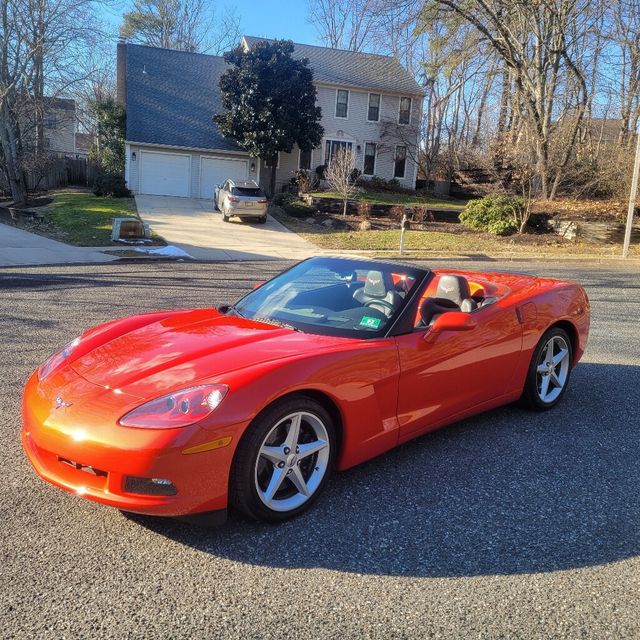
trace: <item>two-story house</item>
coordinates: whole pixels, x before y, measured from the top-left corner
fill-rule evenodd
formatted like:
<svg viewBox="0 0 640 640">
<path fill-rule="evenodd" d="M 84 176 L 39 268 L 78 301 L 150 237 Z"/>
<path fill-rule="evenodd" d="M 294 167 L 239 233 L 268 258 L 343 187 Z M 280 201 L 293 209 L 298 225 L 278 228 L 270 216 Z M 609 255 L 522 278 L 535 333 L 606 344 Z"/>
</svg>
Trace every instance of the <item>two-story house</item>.
<svg viewBox="0 0 640 640">
<path fill-rule="evenodd" d="M 218 80 L 227 67 L 222 57 L 122 43 L 118 45 L 117 83 L 119 100 L 125 105 L 127 114 L 125 179 L 134 193 L 212 198 L 214 186 L 229 178 L 255 180 L 266 187 L 271 171 L 262 160 L 252 157 L 234 142 L 222 136 L 211 116 L 222 111 Z M 294 56 L 308 59 L 313 72 L 324 132 L 323 144 L 308 154 L 297 149 L 279 156 L 277 170 L 277 187 L 290 181 L 297 169 L 313 170 L 330 161 L 339 148 L 348 148 L 355 155 L 356 165 L 365 177 L 395 178 L 404 186 L 414 188 L 417 170 L 417 154 L 423 94 L 412 75 L 392 57 L 295 44 Z M 241 45 L 248 49 L 261 39 L 245 36 Z"/>
</svg>

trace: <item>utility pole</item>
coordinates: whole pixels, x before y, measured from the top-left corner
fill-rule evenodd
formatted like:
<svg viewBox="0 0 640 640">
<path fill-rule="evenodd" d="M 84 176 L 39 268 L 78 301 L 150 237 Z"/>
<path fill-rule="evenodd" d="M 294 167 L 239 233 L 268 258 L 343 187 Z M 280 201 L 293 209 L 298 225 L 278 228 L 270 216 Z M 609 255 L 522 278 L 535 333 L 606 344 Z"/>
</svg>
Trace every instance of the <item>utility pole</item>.
<svg viewBox="0 0 640 640">
<path fill-rule="evenodd" d="M 623 258 L 627 258 L 628 256 L 631 238 L 632 226 L 636 204 L 640 171 L 640 133 L 637 132 L 637 145 L 634 165 L 628 211 L 623 248 Z"/>
</svg>

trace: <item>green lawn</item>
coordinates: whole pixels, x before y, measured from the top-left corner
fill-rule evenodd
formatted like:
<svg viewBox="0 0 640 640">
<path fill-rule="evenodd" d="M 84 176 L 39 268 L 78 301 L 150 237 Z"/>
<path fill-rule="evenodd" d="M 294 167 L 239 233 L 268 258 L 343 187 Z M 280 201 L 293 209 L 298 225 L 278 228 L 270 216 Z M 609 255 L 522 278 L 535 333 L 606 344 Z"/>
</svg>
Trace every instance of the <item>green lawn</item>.
<svg viewBox="0 0 640 640">
<path fill-rule="evenodd" d="M 45 215 L 46 230 L 48 234 L 66 243 L 79 246 L 122 246 L 122 243 L 115 243 L 111 241 L 111 235 L 113 220 L 120 217 L 138 218 L 134 198 L 124 198 L 98 197 L 89 192 L 83 192 L 70 191 L 53 193 L 53 203 L 46 208 Z M 164 244 L 161 238 L 151 232 L 155 244 Z"/>
<path fill-rule="evenodd" d="M 563 242 L 558 236 L 550 234 L 541 236 L 529 234 L 500 237 L 468 230 L 457 224 L 452 232 L 409 230 L 405 233 L 405 250 L 413 256 L 437 254 L 465 255 L 518 256 L 547 254 L 561 256 L 571 256 L 616 257 L 621 254 L 621 247 L 617 245 L 599 245 Z M 347 231 L 327 229 L 317 225 L 310 225 L 301 219 L 297 219 L 276 210 L 271 214 L 289 228 L 320 248 L 339 251 L 357 251 L 376 252 L 395 255 L 399 252 L 400 230 Z M 640 246 L 636 245 L 631 250 L 631 256 L 640 256 Z"/>
<path fill-rule="evenodd" d="M 381 192 L 372 192 L 355 192 L 349 200 L 370 202 L 374 204 L 386 204 L 410 206 L 429 206 L 440 209 L 457 209 L 463 207 L 467 201 L 445 198 L 441 198 L 434 196 L 421 196 L 414 194 L 393 193 Z M 340 196 L 334 192 L 328 191 L 324 192 L 314 192 L 309 195 L 319 198 L 331 198 L 340 199 Z"/>
</svg>

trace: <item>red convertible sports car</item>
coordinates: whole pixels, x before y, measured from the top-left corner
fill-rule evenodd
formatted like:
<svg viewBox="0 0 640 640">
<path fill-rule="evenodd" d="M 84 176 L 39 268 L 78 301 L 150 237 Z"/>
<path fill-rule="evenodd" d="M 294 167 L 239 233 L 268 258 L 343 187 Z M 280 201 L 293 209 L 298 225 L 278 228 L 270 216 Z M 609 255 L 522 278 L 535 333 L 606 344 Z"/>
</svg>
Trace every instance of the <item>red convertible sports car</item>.
<svg viewBox="0 0 640 640">
<path fill-rule="evenodd" d="M 33 466 L 44 479 L 68 491 L 129 512 L 222 522 L 229 505 L 258 520 L 279 521 L 299 514 L 318 497 L 334 469 L 346 469 L 438 427 L 519 399 L 532 410 L 550 410 L 565 394 L 572 369 L 585 351 L 590 318 L 588 297 L 578 284 L 517 274 L 432 270 L 390 263 L 334 258 L 311 258 L 259 286 L 232 306 L 151 313 L 113 321 L 85 332 L 47 360 L 28 380 L 23 399 L 23 446 Z"/>
</svg>

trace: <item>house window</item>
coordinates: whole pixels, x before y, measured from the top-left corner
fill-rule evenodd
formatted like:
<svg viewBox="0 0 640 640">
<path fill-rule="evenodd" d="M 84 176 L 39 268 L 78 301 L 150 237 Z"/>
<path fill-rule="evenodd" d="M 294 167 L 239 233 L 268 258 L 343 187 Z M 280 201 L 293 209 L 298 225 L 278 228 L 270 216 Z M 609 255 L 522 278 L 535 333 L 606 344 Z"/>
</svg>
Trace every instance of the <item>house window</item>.
<svg viewBox="0 0 640 640">
<path fill-rule="evenodd" d="M 406 160 L 406 146 L 396 146 L 396 150 L 394 164 L 394 178 L 405 178 Z"/>
<path fill-rule="evenodd" d="M 304 170 L 311 170 L 311 154 L 312 154 L 311 150 L 308 151 L 300 150 L 299 155 L 299 169 Z"/>
<path fill-rule="evenodd" d="M 376 143 L 365 143 L 364 165 L 363 172 L 364 175 L 373 176 L 375 173 Z"/>
<path fill-rule="evenodd" d="M 368 121 L 379 121 L 381 94 L 369 94 L 368 115 L 367 117 Z"/>
<path fill-rule="evenodd" d="M 401 97 L 399 107 L 399 124 L 410 124 L 411 108 L 411 98 L 407 97 Z"/>
<path fill-rule="evenodd" d="M 336 155 L 341 149 L 344 152 L 352 152 L 352 143 L 338 140 L 326 140 L 325 147 L 325 164 L 329 164 L 330 162 Z"/>
<path fill-rule="evenodd" d="M 335 116 L 339 118 L 347 118 L 348 113 L 349 90 L 337 90 L 336 101 L 336 107 Z"/>
</svg>

